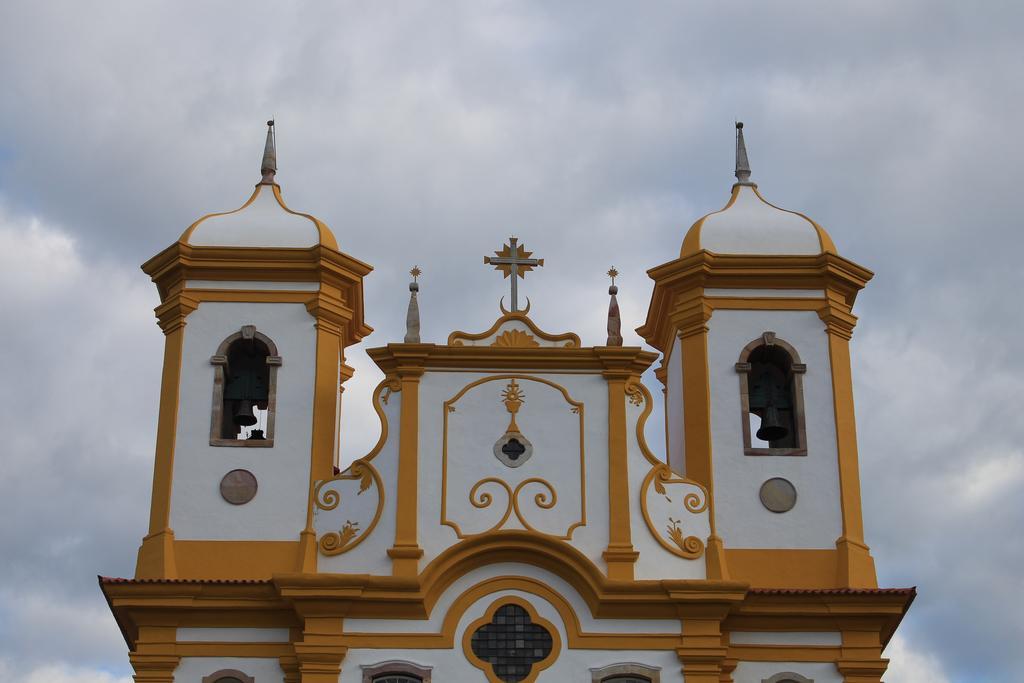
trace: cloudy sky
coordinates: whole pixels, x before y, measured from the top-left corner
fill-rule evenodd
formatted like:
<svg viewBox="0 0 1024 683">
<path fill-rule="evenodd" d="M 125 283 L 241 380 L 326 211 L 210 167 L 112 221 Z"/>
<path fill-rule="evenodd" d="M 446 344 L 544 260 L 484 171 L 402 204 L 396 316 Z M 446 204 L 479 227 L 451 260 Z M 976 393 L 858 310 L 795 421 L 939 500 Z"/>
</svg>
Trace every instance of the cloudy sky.
<svg viewBox="0 0 1024 683">
<path fill-rule="evenodd" d="M 452 329 L 483 330 L 494 320 L 503 283 L 480 260 L 513 233 L 548 264 L 525 282 L 536 322 L 550 331 L 575 330 L 589 343 L 602 343 L 608 266 L 618 267 L 625 328 L 642 323 L 651 287 L 644 270 L 673 258 L 691 221 L 725 203 L 732 180 L 733 120 L 744 120 L 754 178 L 770 201 L 811 215 L 828 228 L 841 252 L 878 273 L 858 302 L 854 357 L 867 533 L 883 586 L 918 586 L 920 594 L 891 648 L 890 682 L 1017 681 L 1024 666 L 1024 533 L 1024 424 L 1015 405 L 1023 393 L 1020 170 L 1024 7 L 1012 2 L 867 1 L 846 3 L 419 2 L 305 3 L 5 1 L 0 6 L 0 377 L 0 679 L 36 683 L 124 683 L 130 678 L 125 647 L 95 583 L 95 574 L 130 576 L 147 519 L 162 339 L 151 313 L 157 294 L 137 265 L 174 240 L 199 214 L 240 206 L 257 180 L 266 118 L 278 119 L 279 179 L 291 207 L 314 213 L 331 225 L 343 250 L 376 266 L 365 287 L 371 346 L 401 339 L 409 267 L 423 267 L 421 302 L 425 341 L 443 341 Z M 368 394 L 379 375 L 357 347 L 343 423 L 346 458 L 359 457 L 377 437 Z"/>
</svg>

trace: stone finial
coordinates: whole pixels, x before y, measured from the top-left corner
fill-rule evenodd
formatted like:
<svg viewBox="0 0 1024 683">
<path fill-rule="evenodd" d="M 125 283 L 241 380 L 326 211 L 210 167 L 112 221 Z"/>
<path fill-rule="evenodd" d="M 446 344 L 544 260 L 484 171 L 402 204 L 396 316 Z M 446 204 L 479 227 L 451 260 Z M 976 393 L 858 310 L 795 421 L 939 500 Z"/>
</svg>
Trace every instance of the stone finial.
<svg viewBox="0 0 1024 683">
<path fill-rule="evenodd" d="M 406 333 L 404 339 L 404 343 L 420 343 L 420 319 L 417 295 L 419 289 L 418 282 L 418 276 L 422 274 L 422 270 L 415 266 L 409 271 L 413 278 L 413 282 L 409 283 L 410 297 L 407 311 L 406 326 Z"/>
<path fill-rule="evenodd" d="M 751 173 L 743 133 L 743 122 L 736 122 L 736 156 L 735 175 L 739 184 L 744 185 L 754 185 L 750 180 Z"/>
<path fill-rule="evenodd" d="M 616 296 L 619 288 L 615 285 L 615 278 L 619 272 L 613 267 L 606 273 L 611 279 L 611 285 L 609 289 L 610 300 L 609 304 L 607 324 L 607 335 L 606 346 L 622 346 L 623 342 L 623 338 L 621 335 L 621 318 Z"/>
<path fill-rule="evenodd" d="M 274 131 L 274 120 L 270 120 L 266 122 L 268 127 L 263 157 L 261 165 L 261 184 L 273 184 L 277 169 L 276 148 L 276 139 Z"/>
</svg>

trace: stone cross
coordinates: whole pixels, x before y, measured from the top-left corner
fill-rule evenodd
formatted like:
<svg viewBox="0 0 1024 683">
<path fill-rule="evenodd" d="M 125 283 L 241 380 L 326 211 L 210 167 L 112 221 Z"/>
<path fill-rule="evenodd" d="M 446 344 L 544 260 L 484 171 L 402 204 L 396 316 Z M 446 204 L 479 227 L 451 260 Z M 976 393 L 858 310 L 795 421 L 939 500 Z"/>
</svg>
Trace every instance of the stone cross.
<svg viewBox="0 0 1024 683">
<path fill-rule="evenodd" d="M 530 258 L 533 252 L 526 252 L 524 246 L 518 243 L 518 238 L 510 237 L 508 244 L 504 245 L 501 251 L 496 251 L 494 257 L 484 256 L 484 263 L 494 265 L 496 270 L 501 270 L 506 278 L 511 277 L 511 312 L 518 312 L 517 283 L 518 278 L 525 277 L 525 273 L 531 271 L 535 267 L 543 267 L 545 259 L 534 259 Z"/>
</svg>

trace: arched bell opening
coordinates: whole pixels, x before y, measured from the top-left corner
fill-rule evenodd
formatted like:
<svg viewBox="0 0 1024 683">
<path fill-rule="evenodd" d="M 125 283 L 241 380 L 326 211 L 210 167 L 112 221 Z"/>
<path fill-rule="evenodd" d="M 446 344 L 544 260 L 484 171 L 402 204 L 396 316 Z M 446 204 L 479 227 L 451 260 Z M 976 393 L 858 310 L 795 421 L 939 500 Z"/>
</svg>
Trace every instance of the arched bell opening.
<svg viewBox="0 0 1024 683">
<path fill-rule="evenodd" d="M 735 367 L 740 376 L 740 388 L 744 450 L 746 455 L 806 455 L 806 448 L 802 387 L 802 377 L 807 367 L 800 362 L 796 350 L 789 344 L 777 338 L 773 332 L 766 332 L 758 339 L 753 341 L 744 348 Z"/>
<path fill-rule="evenodd" d="M 273 445 L 276 399 L 276 372 L 281 363 L 276 346 L 270 338 L 260 333 L 250 324 L 223 341 L 210 361 L 215 368 L 210 444 L 216 446 L 245 446 L 268 447 Z"/>
</svg>

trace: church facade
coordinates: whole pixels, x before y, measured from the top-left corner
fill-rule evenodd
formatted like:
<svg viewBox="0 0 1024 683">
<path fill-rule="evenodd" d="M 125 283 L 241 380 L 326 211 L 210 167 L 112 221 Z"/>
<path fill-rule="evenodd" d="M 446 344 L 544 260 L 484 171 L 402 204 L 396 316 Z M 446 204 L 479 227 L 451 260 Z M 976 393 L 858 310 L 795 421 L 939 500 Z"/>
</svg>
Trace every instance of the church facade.
<svg viewBox="0 0 1024 683">
<path fill-rule="evenodd" d="M 512 282 L 510 305 L 485 331 L 452 331 L 445 344 L 421 342 L 414 268 L 405 340 L 367 349 L 385 376 L 372 395 L 381 435 L 371 452 L 338 470 L 339 418 L 344 382 L 352 376 L 345 350 L 372 332 L 364 318 L 362 282 L 372 267 L 344 253 L 323 221 L 287 208 L 276 180 L 276 150 L 270 125 L 259 184 L 240 210 L 203 217 L 142 267 L 160 290 L 156 313 L 165 341 L 150 519 L 133 578 L 100 577 L 100 586 L 125 637 L 138 683 L 399 683 L 572 681 L 582 683 L 879 683 L 887 666 L 882 652 L 914 598 L 914 589 L 880 588 L 863 530 L 849 345 L 856 321 L 851 307 L 872 273 L 839 255 L 827 232 L 808 217 L 770 205 L 751 180 L 741 128 L 737 127 L 737 179 L 726 208 L 699 219 L 686 234 L 678 256 L 648 271 L 655 284 L 647 318 L 637 331 L 657 353 L 622 345 L 613 270 L 606 345 L 586 347 L 574 332 L 540 330 L 519 303 L 515 283 L 543 263 L 514 238 L 486 261 Z M 665 425 L 647 425 L 656 401 L 664 405 Z M 660 386 L 646 387 L 640 376 L 653 366 Z M 647 445 L 649 434 L 664 438 L 664 449 Z"/>
</svg>

